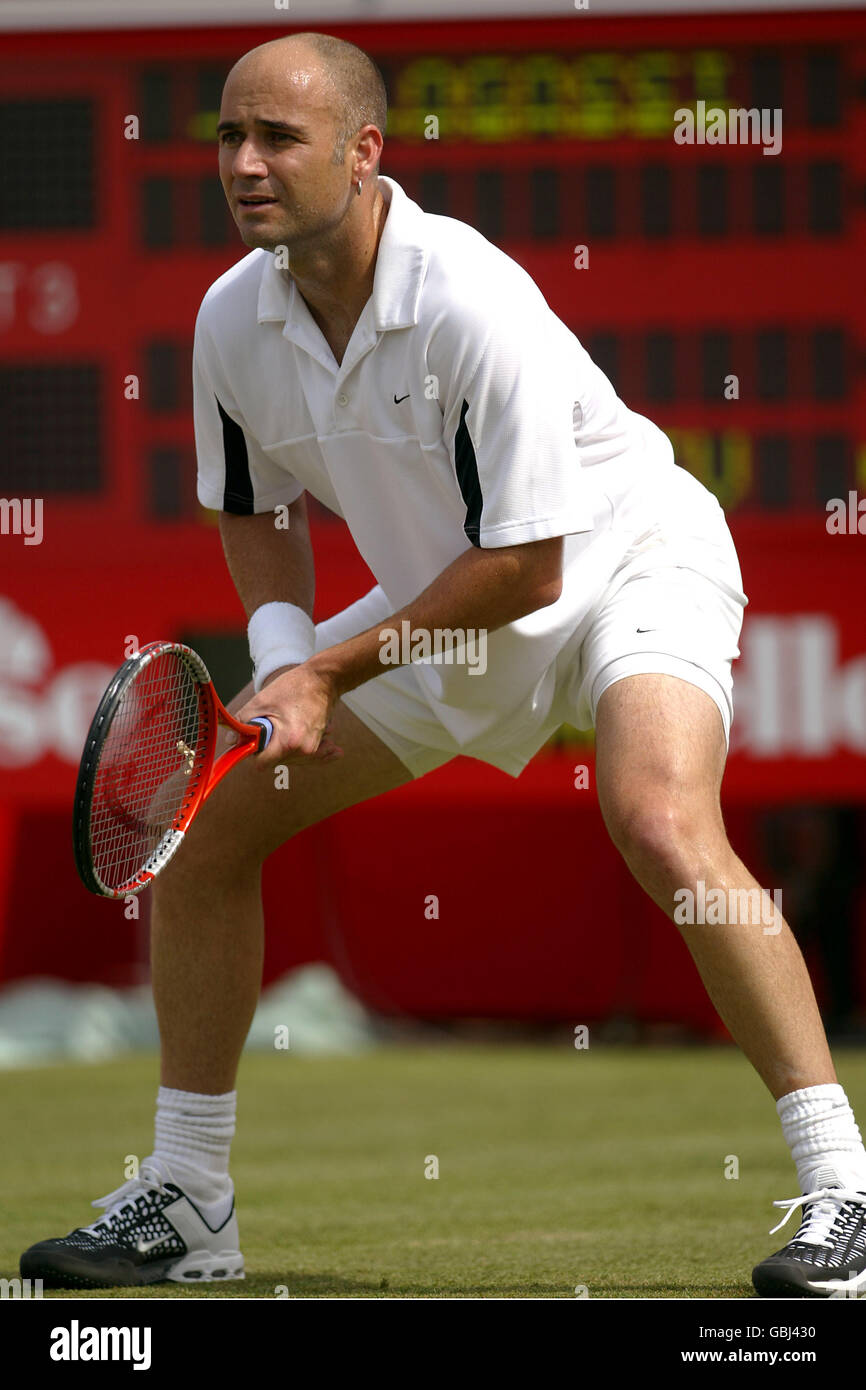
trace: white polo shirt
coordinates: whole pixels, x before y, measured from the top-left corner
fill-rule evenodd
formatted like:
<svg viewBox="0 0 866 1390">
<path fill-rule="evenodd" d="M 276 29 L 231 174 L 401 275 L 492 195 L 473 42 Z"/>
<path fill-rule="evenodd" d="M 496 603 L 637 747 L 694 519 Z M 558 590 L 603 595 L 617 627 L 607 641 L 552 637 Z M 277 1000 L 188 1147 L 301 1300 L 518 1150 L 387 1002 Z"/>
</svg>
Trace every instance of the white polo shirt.
<svg viewBox="0 0 866 1390">
<path fill-rule="evenodd" d="M 495 549 L 560 535 L 566 538 L 561 599 L 488 636 L 486 674 L 472 673 L 469 665 L 415 664 L 411 670 L 425 701 L 462 747 L 489 735 L 497 743 L 529 728 L 551 703 L 553 663 L 585 619 L 630 545 L 649 527 L 652 495 L 675 467 L 671 444 L 659 428 L 622 404 L 610 383 L 521 267 L 466 223 L 424 212 L 393 179 L 380 175 L 379 186 L 389 206 L 377 254 L 373 288 L 339 366 L 294 282 L 277 269 L 272 253 L 256 249 L 218 279 L 207 291 L 197 318 L 194 353 L 195 424 L 199 499 L 204 506 L 241 514 L 260 513 L 292 502 L 305 490 L 346 520 L 359 551 L 378 581 L 377 610 L 383 619 L 412 600 L 469 546 Z M 574 271 L 575 302 L 579 305 L 582 272 Z"/>
</svg>

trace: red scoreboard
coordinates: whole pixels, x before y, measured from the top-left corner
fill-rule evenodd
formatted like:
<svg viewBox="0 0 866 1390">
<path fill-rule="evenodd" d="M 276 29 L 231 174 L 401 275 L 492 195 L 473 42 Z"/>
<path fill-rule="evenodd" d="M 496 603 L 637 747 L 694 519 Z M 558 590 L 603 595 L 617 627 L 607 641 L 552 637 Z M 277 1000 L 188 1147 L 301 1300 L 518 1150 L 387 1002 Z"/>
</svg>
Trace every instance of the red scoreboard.
<svg viewBox="0 0 866 1390">
<path fill-rule="evenodd" d="M 806 15 L 596 19 L 371 25 L 333 30 L 364 45 L 384 71 L 391 103 L 383 166 L 424 208 L 467 220 L 521 261 L 629 403 L 669 429 L 681 462 L 713 486 L 728 509 L 772 515 L 815 509 L 863 482 L 866 174 L 866 13 L 825 12 Z M 230 30 L 6 37 L 2 101 L 7 153 L 0 216 L 0 368 L 4 454 L 0 491 L 43 495 L 56 519 L 104 535 L 103 523 L 176 522 L 196 516 L 191 460 L 189 354 L 194 311 L 209 281 L 243 252 L 216 177 L 214 127 L 224 75 L 237 54 L 274 31 Z M 782 112 L 782 150 L 770 156 L 760 145 L 676 144 L 673 113 L 700 103 L 717 108 L 755 108 Z M 740 397 L 727 400 L 723 383 L 733 373 Z M 577 246 L 587 246 L 587 267 L 575 269 Z"/>
<path fill-rule="evenodd" d="M 864 539 L 827 536 L 827 502 L 866 492 L 866 296 L 863 283 L 866 171 L 866 12 L 597 19 L 582 11 L 564 19 L 370 24 L 331 30 L 361 44 L 383 69 L 391 102 L 382 168 L 426 209 L 466 220 L 522 263 L 630 405 L 668 430 L 680 462 L 716 492 L 732 520 L 754 609 L 833 612 L 832 673 L 863 652 L 856 584 L 862 588 Z M 242 628 L 242 615 L 221 567 L 213 523 L 196 503 L 189 358 L 196 310 L 208 283 L 244 253 L 217 179 L 215 129 L 222 82 L 236 56 L 276 31 L 233 29 L 6 36 L 1 95 L 5 166 L 0 214 L 0 496 L 44 499 L 44 543 L 30 549 L 2 537 L 6 557 L 0 646 L 51 651 L 28 660 L 36 675 L 0 689 L 0 761 L 24 795 L 40 785 L 67 795 L 84 709 L 127 632 L 146 638 Z M 676 113 L 700 110 L 752 109 L 780 114 L 780 146 L 675 141 Z M 315 507 L 320 615 L 357 596 L 369 579 L 341 524 Z M 829 690 L 823 699 L 848 711 L 845 737 L 828 733 L 842 786 L 863 777 L 845 769 L 848 753 L 866 754 L 866 698 Z M 202 576 L 179 593 L 170 578 L 170 559 L 182 553 L 202 560 Z M 80 676 L 49 697 L 50 676 L 71 662 Z M 43 748 L 36 715 L 42 699 L 56 731 Z M 33 721 L 31 757 L 12 748 L 28 715 Z M 744 712 L 767 705 L 763 685 L 740 700 Z M 741 724 L 740 737 L 759 754 L 771 746 Z M 791 671 L 812 661 L 807 641 Z M 796 752 L 793 733 L 774 752 Z"/>
</svg>

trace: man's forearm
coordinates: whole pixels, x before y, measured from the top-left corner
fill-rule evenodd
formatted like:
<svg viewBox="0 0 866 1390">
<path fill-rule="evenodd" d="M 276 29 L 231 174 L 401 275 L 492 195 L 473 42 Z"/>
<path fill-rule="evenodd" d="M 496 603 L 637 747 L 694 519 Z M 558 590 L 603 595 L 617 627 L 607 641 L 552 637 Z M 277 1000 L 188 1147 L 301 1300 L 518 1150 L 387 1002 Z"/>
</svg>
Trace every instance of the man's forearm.
<svg viewBox="0 0 866 1390">
<path fill-rule="evenodd" d="M 489 633 L 557 600 L 561 591 L 562 537 L 527 545 L 490 550 L 474 548 L 464 552 L 435 579 L 416 599 L 371 629 L 316 654 L 304 666 L 328 679 L 338 696 L 382 674 L 383 629 L 401 630 L 402 622 L 409 622 L 410 630 L 431 633 L 446 629 Z"/>
<path fill-rule="evenodd" d="M 307 517 L 305 495 L 289 506 L 288 528 L 278 528 L 274 511 L 244 517 L 220 512 L 220 533 L 227 565 L 235 587 L 248 619 L 263 604 L 275 601 L 294 603 L 312 617 L 315 588 L 314 564 Z"/>
<path fill-rule="evenodd" d="M 469 549 L 448 566 L 414 601 L 367 631 L 318 653 L 279 674 L 238 712 L 245 721 L 264 714 L 274 722 L 274 736 L 256 761 L 266 771 L 282 762 L 329 761 L 342 755 L 342 750 L 329 738 L 330 718 L 341 695 L 380 674 L 383 668 L 382 627 L 400 629 L 403 621 L 435 638 L 437 629 L 491 632 L 558 599 L 562 586 L 562 537 L 494 550 Z"/>
</svg>

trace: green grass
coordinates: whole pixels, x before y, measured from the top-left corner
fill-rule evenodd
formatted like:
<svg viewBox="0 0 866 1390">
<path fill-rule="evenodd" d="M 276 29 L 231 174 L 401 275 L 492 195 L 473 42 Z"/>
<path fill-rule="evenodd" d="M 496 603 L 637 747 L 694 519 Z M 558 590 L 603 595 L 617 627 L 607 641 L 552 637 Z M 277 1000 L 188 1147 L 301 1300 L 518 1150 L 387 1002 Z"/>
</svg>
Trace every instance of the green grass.
<svg viewBox="0 0 866 1390">
<path fill-rule="evenodd" d="M 396 1047 L 355 1058 L 301 1059 L 282 1052 L 244 1057 L 239 1086 L 239 1124 L 232 1165 L 247 1278 L 242 1284 L 45 1294 L 54 1297 L 273 1297 L 281 1285 L 294 1297 L 572 1297 L 584 1285 L 590 1298 L 751 1297 L 750 1268 L 785 1240 L 767 1235 L 777 1216 L 771 1200 L 796 1195 L 796 1182 L 771 1099 L 744 1059 L 733 1048 L 576 1050 L 562 1047 Z M 121 1185 L 125 1155 L 151 1152 L 156 1059 L 139 1056 L 103 1065 L 66 1065 L 0 1073 L 1 1183 L 0 1275 L 14 1277 L 22 1248 L 96 1218 L 89 1200 Z M 849 1052 L 840 1056 L 840 1078 L 855 1106 L 866 1090 L 866 1052 Z M 439 1158 L 439 1180 L 424 1179 L 426 1156 Z M 739 1159 L 739 1179 L 723 1176 L 728 1155 Z"/>
</svg>

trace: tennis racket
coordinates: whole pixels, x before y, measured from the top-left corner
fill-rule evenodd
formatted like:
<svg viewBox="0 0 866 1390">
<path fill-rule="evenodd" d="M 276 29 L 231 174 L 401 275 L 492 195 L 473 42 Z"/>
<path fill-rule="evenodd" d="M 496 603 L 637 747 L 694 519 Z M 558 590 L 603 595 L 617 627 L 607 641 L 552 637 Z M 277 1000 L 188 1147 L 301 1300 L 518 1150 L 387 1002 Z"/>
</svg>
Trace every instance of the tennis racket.
<svg viewBox="0 0 866 1390">
<path fill-rule="evenodd" d="M 218 697 L 205 664 L 193 650 L 179 643 L 153 642 L 121 666 L 103 695 L 89 730 L 79 770 L 73 812 L 73 842 L 76 868 L 85 886 L 93 893 L 114 899 L 141 892 L 172 859 L 195 815 L 224 776 L 241 760 L 266 748 L 274 729 L 269 719 L 259 717 L 246 725 L 229 714 Z M 226 726 L 237 734 L 235 745 L 216 758 L 219 725 Z"/>
</svg>

